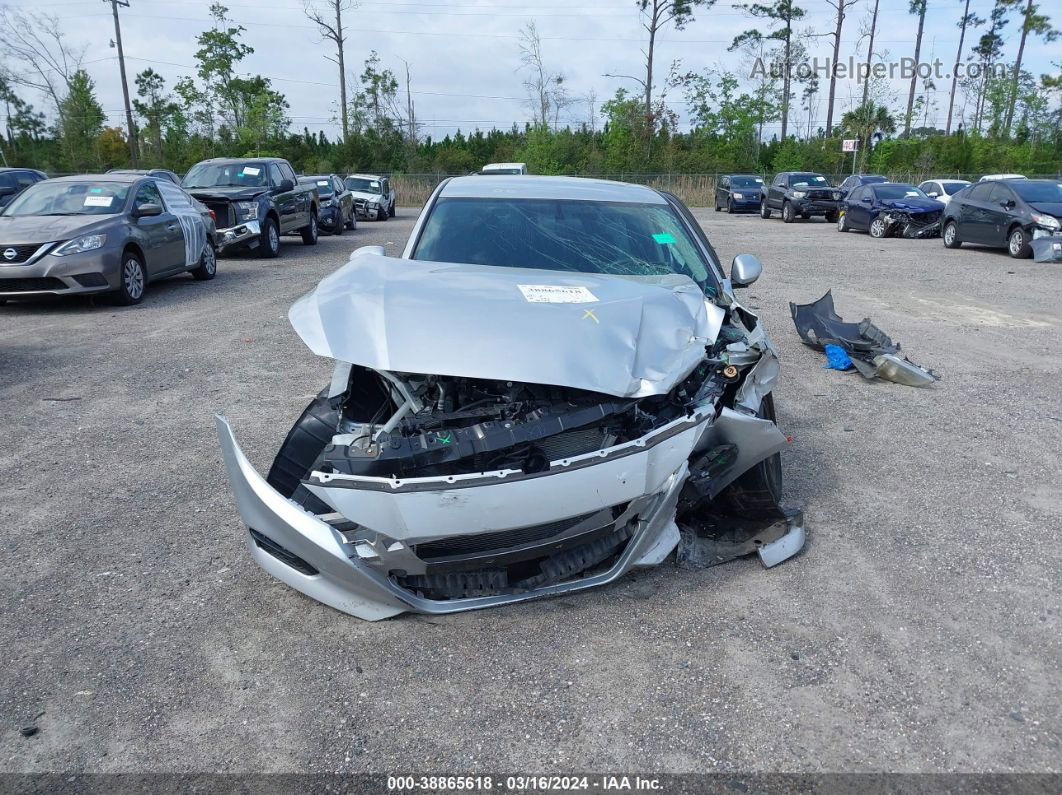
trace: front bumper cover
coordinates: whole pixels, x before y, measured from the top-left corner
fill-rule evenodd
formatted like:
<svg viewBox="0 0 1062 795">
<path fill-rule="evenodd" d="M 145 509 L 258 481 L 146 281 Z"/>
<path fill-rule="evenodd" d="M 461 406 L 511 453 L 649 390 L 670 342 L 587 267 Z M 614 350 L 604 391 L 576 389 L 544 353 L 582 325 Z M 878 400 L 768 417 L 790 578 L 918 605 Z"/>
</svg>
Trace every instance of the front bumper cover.
<svg viewBox="0 0 1062 795">
<path fill-rule="evenodd" d="M 118 289 L 121 254 L 120 249 L 105 247 L 100 249 L 63 256 L 40 252 L 24 263 L 7 265 L 0 263 L 0 297 L 13 298 L 57 295 L 92 294 Z"/>
<path fill-rule="evenodd" d="M 245 458 L 225 417 L 217 415 L 217 432 L 241 517 L 251 531 L 246 538 L 250 552 L 259 566 L 297 590 L 339 610 L 366 620 L 379 620 L 407 611 L 431 614 L 445 614 L 534 599 L 594 587 L 616 580 L 636 566 L 658 565 L 680 542 L 675 510 L 688 474 L 688 458 L 696 451 L 720 444 L 735 444 L 742 453 L 729 471 L 722 473 L 713 490 L 721 490 L 751 466 L 780 450 L 787 442 L 773 422 L 724 408 L 717 419 L 709 409 L 678 421 L 655 434 L 619 448 L 555 462 L 548 473 L 530 477 L 424 478 L 396 481 L 316 473 L 306 482 L 315 495 L 337 510 L 336 514 L 316 516 L 275 491 Z M 431 599 L 401 585 L 392 572 L 415 573 L 424 570 L 415 546 L 442 539 L 474 537 L 614 508 L 629 537 L 608 569 L 514 592 L 452 599 Z M 793 555 L 804 545 L 803 526 L 796 525 L 759 554 L 767 567 Z M 324 520 L 338 515 L 353 532 Z"/>
<path fill-rule="evenodd" d="M 224 229 L 217 230 L 216 236 L 218 253 L 229 251 L 243 246 L 252 244 L 257 245 L 260 239 L 261 229 L 260 220 L 252 220 Z"/>
</svg>

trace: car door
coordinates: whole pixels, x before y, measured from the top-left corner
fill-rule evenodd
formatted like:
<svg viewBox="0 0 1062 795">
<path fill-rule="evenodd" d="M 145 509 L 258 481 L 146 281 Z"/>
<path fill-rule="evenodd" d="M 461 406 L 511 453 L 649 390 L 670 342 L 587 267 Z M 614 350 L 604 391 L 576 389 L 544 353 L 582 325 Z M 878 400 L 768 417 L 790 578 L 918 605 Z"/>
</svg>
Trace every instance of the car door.
<svg viewBox="0 0 1062 795">
<path fill-rule="evenodd" d="M 957 219 L 959 237 L 963 242 L 986 243 L 989 237 L 987 230 L 989 220 L 988 199 L 994 183 L 984 182 L 976 185 L 963 196 Z"/>
<path fill-rule="evenodd" d="M 149 278 L 158 277 L 185 267 L 185 250 L 184 237 L 181 225 L 176 216 L 167 210 L 158 189 L 153 180 L 142 182 L 134 196 L 132 209 L 134 222 L 145 256 L 144 268 Z M 161 215 L 141 216 L 137 213 L 146 205 L 156 205 L 162 209 Z"/>
<path fill-rule="evenodd" d="M 774 179 L 768 191 L 768 203 L 771 208 L 777 209 L 781 207 L 788 184 L 788 174 L 778 174 Z"/>
<path fill-rule="evenodd" d="M 870 207 L 872 199 L 869 188 L 865 186 L 857 186 L 847 196 L 846 224 L 849 228 L 866 231 L 869 227 Z"/>
<path fill-rule="evenodd" d="M 716 186 L 716 191 L 715 204 L 720 207 L 726 205 L 729 199 L 729 195 L 730 181 L 728 177 L 723 177 Z"/>
<path fill-rule="evenodd" d="M 301 228 L 308 225 L 312 209 L 315 191 L 307 189 L 303 185 L 303 189 L 299 190 L 298 180 L 291 166 L 285 161 L 281 161 L 278 166 L 284 179 L 289 179 L 297 189 L 293 197 L 294 201 L 296 218 L 296 228 Z"/>
<path fill-rule="evenodd" d="M 302 225 L 300 221 L 300 214 L 294 190 L 282 190 L 281 185 L 285 177 L 277 163 L 268 163 L 267 173 L 274 205 L 276 206 L 279 217 L 280 233 L 287 233 Z"/>
<path fill-rule="evenodd" d="M 1004 246 L 1007 242 L 1007 235 L 1010 224 L 1014 216 L 1018 201 L 1017 197 L 1009 187 L 1002 183 L 994 183 L 988 197 L 988 205 L 986 209 L 986 221 L 985 228 L 986 242 L 996 246 Z"/>
<path fill-rule="evenodd" d="M 347 190 L 342 180 L 334 175 L 331 179 L 335 196 L 340 210 L 341 217 L 344 222 L 354 217 L 353 202 L 353 197 L 350 191 Z"/>
</svg>

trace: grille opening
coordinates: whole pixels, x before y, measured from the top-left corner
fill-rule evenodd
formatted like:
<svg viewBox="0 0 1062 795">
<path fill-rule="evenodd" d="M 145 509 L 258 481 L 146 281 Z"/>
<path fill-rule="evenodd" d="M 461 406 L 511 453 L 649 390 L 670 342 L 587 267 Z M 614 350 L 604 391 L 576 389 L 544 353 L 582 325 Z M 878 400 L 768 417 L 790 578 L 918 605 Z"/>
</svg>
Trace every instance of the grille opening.
<svg viewBox="0 0 1062 795">
<path fill-rule="evenodd" d="M 255 529 L 248 528 L 256 546 L 287 565 L 303 574 L 310 576 L 316 575 L 320 572 L 309 563 L 294 553 L 288 550 Z"/>
<path fill-rule="evenodd" d="M 68 289 L 66 284 L 56 277 L 19 277 L 17 278 L 0 278 L 0 293 L 23 292 L 62 290 Z"/>
</svg>

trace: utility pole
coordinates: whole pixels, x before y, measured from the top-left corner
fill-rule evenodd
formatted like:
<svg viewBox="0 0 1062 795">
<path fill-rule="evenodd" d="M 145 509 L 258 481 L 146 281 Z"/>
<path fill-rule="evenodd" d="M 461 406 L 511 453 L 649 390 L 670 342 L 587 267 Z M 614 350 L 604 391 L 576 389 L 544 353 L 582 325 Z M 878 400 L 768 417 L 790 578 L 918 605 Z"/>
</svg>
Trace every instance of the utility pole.
<svg viewBox="0 0 1062 795">
<path fill-rule="evenodd" d="M 126 73 L 118 10 L 119 5 L 128 8 L 130 4 L 129 0 L 102 0 L 111 5 L 113 14 L 115 31 L 115 39 L 118 55 L 129 139 L 128 138 L 132 167 L 136 169 L 139 165 L 138 160 L 137 130 L 134 124 L 130 102 Z"/>
</svg>

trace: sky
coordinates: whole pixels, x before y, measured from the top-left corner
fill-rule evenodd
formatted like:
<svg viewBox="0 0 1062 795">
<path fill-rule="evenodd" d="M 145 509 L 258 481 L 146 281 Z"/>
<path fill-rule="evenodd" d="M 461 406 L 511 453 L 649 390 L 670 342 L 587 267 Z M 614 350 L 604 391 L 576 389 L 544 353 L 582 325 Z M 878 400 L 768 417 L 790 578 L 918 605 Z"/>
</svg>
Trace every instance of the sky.
<svg viewBox="0 0 1062 795">
<path fill-rule="evenodd" d="M 378 51 L 383 65 L 404 76 L 407 61 L 421 134 L 439 138 L 453 131 L 510 127 L 530 120 L 519 56 L 520 28 L 531 19 L 538 27 L 547 68 L 563 73 L 571 95 L 596 95 L 597 107 L 621 86 L 639 94 L 637 83 L 605 74 L 644 74 L 645 33 L 634 0 L 364 0 L 345 15 L 349 91 L 371 49 Z M 303 14 L 303 0 L 227 1 L 230 19 L 246 28 L 242 41 L 256 49 L 240 69 L 268 77 L 289 100 L 292 129 L 322 130 L 331 138 L 338 136 L 338 68 L 324 57 L 335 52 Z M 130 7 L 119 10 L 131 92 L 133 75 L 150 66 L 166 78 L 168 87 L 194 71 L 195 36 L 209 26 L 209 0 L 130 0 Z M 6 4 L 57 15 L 71 43 L 86 43 L 85 67 L 93 78 L 110 125 L 125 126 L 117 53 L 109 44 L 114 34 L 109 2 L 98 0 L 6 0 Z M 656 74 L 665 76 L 672 61 L 679 59 L 682 72 L 721 68 L 748 76 L 752 59 L 726 50 L 735 35 L 757 23 L 723 0 L 680 31 L 668 27 L 659 36 L 656 51 Z M 955 57 L 964 0 L 929 0 L 921 60 L 937 57 L 949 65 Z M 917 17 L 907 14 L 908 0 L 881 0 L 875 51 L 889 60 L 912 56 Z M 835 11 L 823 0 L 807 0 L 801 4 L 809 13 L 798 27 L 820 35 L 811 40 L 811 53 L 824 59 L 831 51 Z M 1062 40 L 1049 44 L 1030 38 L 1024 61 L 1032 73 L 1059 72 Z M 841 47 L 842 60 L 852 54 L 875 0 L 861 0 L 848 11 Z M 853 80 L 838 84 L 836 120 L 862 91 Z M 908 82 L 896 79 L 889 86 L 893 108 L 905 107 Z M 1005 30 L 1005 58 L 1012 59 L 1017 48 L 1018 26 L 1014 19 Z M 561 120 L 577 124 L 589 119 L 591 104 L 581 101 Z M 680 93 L 672 92 L 667 99 L 681 119 L 680 129 L 689 129 L 689 118 Z M 818 107 L 812 114 L 813 127 L 825 126 L 827 80 L 823 80 Z M 939 80 L 937 125 L 943 127 L 949 83 Z M 796 99 L 791 124 L 805 130 L 809 119 Z M 993 0 L 971 0 L 970 10 L 987 19 Z M 42 98 L 26 97 L 40 108 L 48 107 Z M 966 52 L 979 33 L 967 34 Z M 1062 28 L 1062 12 L 1053 21 Z M 777 124 L 764 133 L 778 133 Z M 323 10 L 328 0 L 317 0 Z"/>
</svg>

